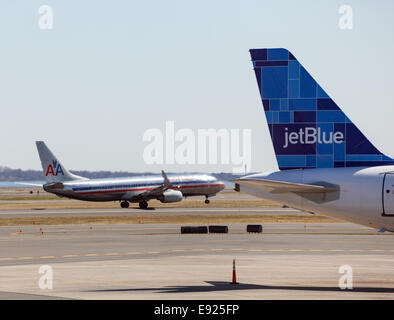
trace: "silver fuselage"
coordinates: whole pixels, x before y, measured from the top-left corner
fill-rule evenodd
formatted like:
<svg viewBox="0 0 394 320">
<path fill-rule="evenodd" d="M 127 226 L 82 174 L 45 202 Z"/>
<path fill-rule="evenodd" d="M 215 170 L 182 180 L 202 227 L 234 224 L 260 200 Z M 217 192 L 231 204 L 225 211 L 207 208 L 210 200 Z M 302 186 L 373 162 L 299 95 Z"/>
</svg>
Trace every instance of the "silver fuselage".
<svg viewBox="0 0 394 320">
<path fill-rule="evenodd" d="M 50 184 L 43 185 L 45 190 L 54 194 L 74 199 L 89 201 L 107 201 L 126 200 L 131 202 L 136 201 L 138 195 L 149 190 L 153 190 L 163 184 L 164 180 L 162 176 L 158 175 L 118 178 L 99 179 L 77 180 L 63 183 L 64 187 L 60 189 L 50 187 Z M 171 189 L 181 191 L 184 197 L 195 196 L 212 196 L 224 189 L 225 186 L 223 182 L 217 180 L 215 177 L 208 175 L 185 174 L 183 175 L 167 175 L 172 185 Z"/>
</svg>

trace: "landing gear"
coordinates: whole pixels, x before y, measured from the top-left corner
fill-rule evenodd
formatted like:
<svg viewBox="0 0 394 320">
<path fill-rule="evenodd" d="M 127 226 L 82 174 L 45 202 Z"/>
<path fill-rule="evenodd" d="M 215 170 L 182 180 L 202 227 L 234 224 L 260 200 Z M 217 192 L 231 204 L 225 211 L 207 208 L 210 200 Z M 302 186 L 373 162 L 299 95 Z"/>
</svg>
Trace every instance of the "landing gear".
<svg viewBox="0 0 394 320">
<path fill-rule="evenodd" d="M 139 207 L 142 209 L 147 209 L 148 205 L 148 202 L 144 200 L 140 202 L 139 203 Z"/>
<path fill-rule="evenodd" d="M 128 208 L 129 206 L 129 202 L 127 201 L 123 201 L 120 203 L 122 209 L 123 208 Z"/>
<path fill-rule="evenodd" d="M 206 196 L 205 204 L 209 204 L 210 203 L 210 199 L 209 201 L 208 196 Z"/>
</svg>

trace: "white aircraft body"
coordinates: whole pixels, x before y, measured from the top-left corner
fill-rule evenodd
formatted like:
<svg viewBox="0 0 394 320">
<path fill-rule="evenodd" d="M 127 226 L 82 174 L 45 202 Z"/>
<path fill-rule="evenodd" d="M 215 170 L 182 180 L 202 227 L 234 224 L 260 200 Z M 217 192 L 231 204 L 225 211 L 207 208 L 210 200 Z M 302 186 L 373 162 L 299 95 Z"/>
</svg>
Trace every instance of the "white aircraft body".
<svg viewBox="0 0 394 320">
<path fill-rule="evenodd" d="M 155 199 L 165 203 L 182 201 L 184 197 L 197 196 L 205 196 L 205 204 L 209 203 L 209 197 L 215 196 L 219 192 L 224 189 L 225 185 L 214 177 L 206 174 L 187 174 L 171 175 L 167 176 L 163 170 L 161 176 L 155 175 L 117 178 L 95 179 L 89 179 L 70 173 L 56 158 L 43 141 L 37 141 L 36 143 L 46 181 L 43 187 L 45 191 L 64 197 L 81 200 L 90 201 L 120 201 L 121 208 L 128 208 L 130 202 L 138 202 L 141 209 L 146 209 L 148 206 L 148 200 Z"/>
<path fill-rule="evenodd" d="M 280 171 L 269 173 L 261 173 L 245 176 L 235 181 L 237 190 L 275 201 L 297 209 L 328 216 L 379 229 L 394 231 L 394 160 L 378 151 L 316 82 L 291 53 L 285 49 L 251 49 L 251 54 L 259 89 Z"/>
</svg>

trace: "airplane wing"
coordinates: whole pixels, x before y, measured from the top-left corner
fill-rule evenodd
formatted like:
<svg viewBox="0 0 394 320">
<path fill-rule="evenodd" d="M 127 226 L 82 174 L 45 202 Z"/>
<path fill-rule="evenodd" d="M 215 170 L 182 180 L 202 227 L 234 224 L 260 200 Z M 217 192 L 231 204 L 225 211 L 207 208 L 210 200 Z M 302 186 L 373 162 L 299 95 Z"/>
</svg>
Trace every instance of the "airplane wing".
<svg viewBox="0 0 394 320">
<path fill-rule="evenodd" d="M 230 181 L 242 186 L 251 187 L 263 191 L 273 193 L 284 193 L 288 192 L 301 193 L 323 193 L 335 191 L 339 189 L 334 186 L 327 186 L 316 184 L 304 184 L 288 182 L 270 180 L 258 179 L 238 179 Z"/>
<path fill-rule="evenodd" d="M 164 183 L 160 186 L 154 189 L 146 191 L 136 196 L 135 196 L 133 200 L 141 199 L 141 200 L 145 199 L 149 199 L 153 197 L 156 197 L 161 195 L 167 190 L 173 186 L 170 182 L 164 170 L 162 170 L 162 175 L 164 179 Z"/>
</svg>

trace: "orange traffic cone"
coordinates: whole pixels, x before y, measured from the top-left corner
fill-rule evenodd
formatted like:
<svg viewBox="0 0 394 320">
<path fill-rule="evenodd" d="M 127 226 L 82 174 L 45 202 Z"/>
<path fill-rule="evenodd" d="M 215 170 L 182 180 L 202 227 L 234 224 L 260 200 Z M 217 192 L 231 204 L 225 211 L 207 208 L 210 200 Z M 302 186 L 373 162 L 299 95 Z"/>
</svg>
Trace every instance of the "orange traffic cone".
<svg viewBox="0 0 394 320">
<path fill-rule="evenodd" d="M 232 278 L 232 282 L 229 284 L 238 284 L 238 282 L 236 280 L 236 272 L 235 259 L 233 259 L 233 269 Z"/>
</svg>

